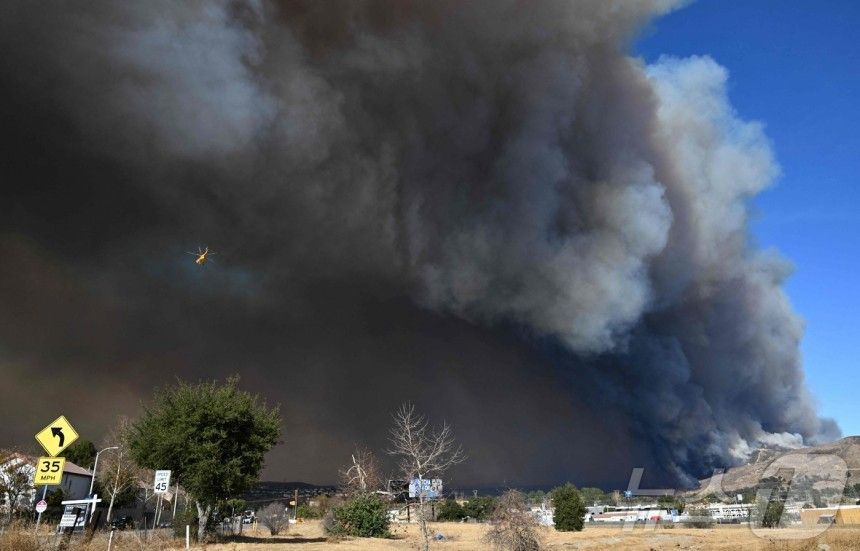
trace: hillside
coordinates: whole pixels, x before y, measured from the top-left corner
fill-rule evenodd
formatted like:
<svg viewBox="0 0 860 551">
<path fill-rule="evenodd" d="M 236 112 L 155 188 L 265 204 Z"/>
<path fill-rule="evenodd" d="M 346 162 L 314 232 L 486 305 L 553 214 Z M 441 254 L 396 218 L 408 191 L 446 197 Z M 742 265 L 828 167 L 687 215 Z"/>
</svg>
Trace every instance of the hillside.
<svg viewBox="0 0 860 551">
<path fill-rule="evenodd" d="M 848 484 L 852 485 L 860 483 L 860 436 L 850 436 L 834 442 L 818 446 L 786 451 L 769 449 L 763 449 L 755 451 L 746 465 L 730 468 L 726 472 L 701 480 L 699 488 L 687 494 L 696 494 L 723 493 L 730 496 L 745 489 L 756 487 L 763 479 L 775 476 L 788 480 L 792 477 L 791 469 L 795 470 L 797 479 L 805 478 L 813 484 L 816 489 L 836 488 L 841 480 L 841 462 L 835 456 L 844 461 L 849 473 Z"/>
</svg>

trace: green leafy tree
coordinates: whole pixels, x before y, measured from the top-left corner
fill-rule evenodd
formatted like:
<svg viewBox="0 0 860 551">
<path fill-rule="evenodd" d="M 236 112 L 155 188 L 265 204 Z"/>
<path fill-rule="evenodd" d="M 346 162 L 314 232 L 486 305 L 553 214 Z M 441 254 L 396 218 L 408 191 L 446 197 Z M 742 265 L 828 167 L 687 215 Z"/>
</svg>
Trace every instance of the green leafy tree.
<svg viewBox="0 0 860 551">
<path fill-rule="evenodd" d="M 462 509 L 467 517 L 480 521 L 487 520 L 495 509 L 497 504 L 496 498 L 492 496 L 477 496 L 468 500 Z"/>
<path fill-rule="evenodd" d="M 811 492 L 812 497 L 814 506 L 820 508 L 828 506 L 822 499 L 821 492 L 814 488 Z"/>
<path fill-rule="evenodd" d="M 606 500 L 607 498 L 606 494 L 600 488 L 590 487 L 585 487 L 580 490 L 582 499 L 586 506 L 591 506 L 599 502 Z"/>
<path fill-rule="evenodd" d="M 332 522 L 328 524 L 327 530 L 330 534 L 363 537 L 385 538 L 390 536 L 389 527 L 390 523 L 387 504 L 376 494 L 363 494 L 356 497 L 344 504 L 334 508 Z"/>
<path fill-rule="evenodd" d="M 222 501 L 219 505 L 219 507 L 224 513 L 226 515 L 233 517 L 242 513 L 247 508 L 247 501 L 240 498 L 231 498 Z"/>
<path fill-rule="evenodd" d="M 527 493 L 527 499 L 530 504 L 535 505 L 541 505 L 546 497 L 546 492 L 541 490 L 532 491 Z"/>
<path fill-rule="evenodd" d="M 303 519 L 320 519 L 324 517 L 327 510 L 324 508 L 318 506 L 314 507 L 303 504 L 299 504 L 297 510 L 297 514 L 298 518 Z"/>
<path fill-rule="evenodd" d="M 671 495 L 667 495 L 663 496 L 659 496 L 657 499 L 657 503 L 660 507 L 669 511 L 673 510 L 677 510 L 679 513 L 683 513 L 686 505 L 684 501 L 678 499 Z"/>
<path fill-rule="evenodd" d="M 198 540 L 202 539 L 214 507 L 221 498 L 244 491 L 259 478 L 265 455 L 279 440 L 281 418 L 277 407 L 270 409 L 255 396 L 238 388 L 239 377 L 235 376 L 227 379 L 225 384 L 221 385 L 214 381 L 195 384 L 180 382 L 176 385 L 158 390 L 152 407 L 145 410 L 145 415 L 134 424 L 129 439 L 132 457 L 141 467 L 172 470 L 172 478 L 184 488 L 190 501 L 195 503 L 198 513 Z"/>
<path fill-rule="evenodd" d="M 579 492 L 573 484 L 567 483 L 565 486 L 552 489 L 553 519 L 557 531 L 582 531 L 584 524 L 584 517 L 586 510 Z"/>
<path fill-rule="evenodd" d="M 437 509 L 436 519 L 439 521 L 461 521 L 466 515 L 466 514 L 462 506 L 453 499 L 449 499 L 442 502 Z"/>
<path fill-rule="evenodd" d="M 323 519 L 332 507 L 334 502 L 337 498 L 321 495 L 311 499 L 307 504 L 298 504 L 298 517 L 306 519 Z"/>
<path fill-rule="evenodd" d="M 760 525 L 764 528 L 778 528 L 784 524 L 783 518 L 784 508 L 784 503 L 778 500 L 774 501 L 771 501 L 761 505 L 762 512 Z"/>
<path fill-rule="evenodd" d="M 67 499 L 67 494 L 60 488 L 58 488 L 48 493 L 45 500 L 47 504 L 47 509 L 42 515 L 42 522 L 46 523 L 57 522 L 60 520 L 65 509 L 65 507 L 61 502 Z"/>
<path fill-rule="evenodd" d="M 90 440 L 78 440 L 65 450 L 63 454 L 67 460 L 81 467 L 89 470 L 93 469 L 95 459 L 97 451 L 95 446 Z"/>
</svg>

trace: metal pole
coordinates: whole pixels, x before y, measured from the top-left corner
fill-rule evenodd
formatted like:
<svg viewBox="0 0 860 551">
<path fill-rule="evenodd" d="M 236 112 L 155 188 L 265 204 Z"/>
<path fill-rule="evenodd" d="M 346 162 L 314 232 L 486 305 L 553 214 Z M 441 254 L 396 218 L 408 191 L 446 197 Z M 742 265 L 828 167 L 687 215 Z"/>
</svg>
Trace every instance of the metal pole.
<svg viewBox="0 0 860 551">
<path fill-rule="evenodd" d="M 35 532 L 37 536 L 39 534 L 38 533 L 42 512 L 39 512 L 38 515 Z M 47 486 L 48 485 L 44 485 L 43 490 L 42 501 L 44 501 L 46 496 Z"/>
<path fill-rule="evenodd" d="M 179 495 L 178 486 L 178 480 L 176 484 L 176 489 L 174 494 L 173 511 L 172 519 L 175 523 L 176 512 Z"/>
<path fill-rule="evenodd" d="M 113 449 L 118 449 L 118 445 L 113 447 L 109 447 L 97 452 L 92 473 L 91 482 L 88 493 L 88 497 L 92 496 L 96 474 L 97 467 L 100 454 L 105 451 Z M 92 517 L 96 504 L 92 503 L 93 504 L 87 504 L 87 524 L 91 521 Z"/>
<path fill-rule="evenodd" d="M 162 498 L 163 494 L 159 493 L 156 503 L 156 509 L 154 517 L 154 521 L 153 528 L 156 528 L 160 519 L 161 508 L 162 502 Z"/>
</svg>

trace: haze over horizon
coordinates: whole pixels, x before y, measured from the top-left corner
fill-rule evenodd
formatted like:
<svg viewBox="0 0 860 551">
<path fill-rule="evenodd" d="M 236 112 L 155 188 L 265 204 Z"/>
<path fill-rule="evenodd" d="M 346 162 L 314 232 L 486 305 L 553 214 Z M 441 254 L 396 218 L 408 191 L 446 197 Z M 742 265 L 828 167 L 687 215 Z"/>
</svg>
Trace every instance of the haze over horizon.
<svg viewBox="0 0 860 551">
<path fill-rule="evenodd" d="M 728 101 L 729 73 L 712 57 L 664 57 L 647 64 L 629 51 L 642 30 L 686 1 L 348 1 L 328 3 L 258 1 L 43 4 L 12 0 L 0 7 L 2 143 L 6 156 L 0 167 L 0 330 L 1 414 L 0 445 L 30 443 L 35 432 L 63 413 L 83 437 L 97 442 L 119 414 L 137 416 L 157 386 L 241 374 L 243 387 L 282 407 L 285 442 L 270 453 L 262 479 L 330 483 L 356 443 L 383 453 L 392 411 L 408 399 L 432 419 L 449 421 L 471 459 L 451 472 L 451 484 L 537 486 L 572 480 L 582 486 L 623 487 L 633 467 L 644 467 L 650 484 L 689 485 L 713 469 L 743 462 L 759 446 L 795 447 L 830 441 L 842 435 L 836 420 L 821 415 L 805 381 L 799 348 L 804 328 L 783 287 L 792 265 L 775 251 L 759 249 L 750 231 L 751 201 L 782 172 L 762 123 L 743 120 Z M 218 251 L 213 262 L 198 267 L 186 253 L 202 246 Z"/>
</svg>

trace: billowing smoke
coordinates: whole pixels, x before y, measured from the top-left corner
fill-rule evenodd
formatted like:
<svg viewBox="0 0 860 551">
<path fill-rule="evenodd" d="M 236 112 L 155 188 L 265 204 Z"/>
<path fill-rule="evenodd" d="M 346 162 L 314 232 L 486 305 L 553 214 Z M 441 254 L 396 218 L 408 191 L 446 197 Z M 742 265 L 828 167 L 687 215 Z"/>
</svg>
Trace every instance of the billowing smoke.
<svg viewBox="0 0 860 551">
<path fill-rule="evenodd" d="M 644 64 L 626 52 L 648 19 L 680 7 L 678 0 L 304 1 L 275 2 L 5 2 L 0 9 L 2 144 L 0 223 L 0 360 L 4 382 L 0 411 L 25 421 L 4 429 L 4 439 L 26 439 L 59 409 L 96 437 L 117 413 L 133 413 L 155 385 L 240 372 L 249 386 L 285 408 L 287 444 L 269 460 L 269 476 L 331 480 L 353 442 L 382 444 L 391 411 L 405 398 L 452 422 L 473 459 L 459 471 L 460 482 L 550 483 L 566 479 L 595 484 L 625 481 L 631 466 L 650 466 L 661 479 L 680 483 L 739 461 L 759 446 L 797 446 L 838 436 L 835 422 L 819 419 L 803 381 L 798 346 L 804 328 L 781 287 L 791 267 L 774 252 L 757 250 L 748 233 L 749 200 L 780 173 L 761 125 L 739 120 L 726 100 L 726 71 L 708 57 Z M 185 252 L 208 244 L 220 254 L 201 270 Z"/>
</svg>

